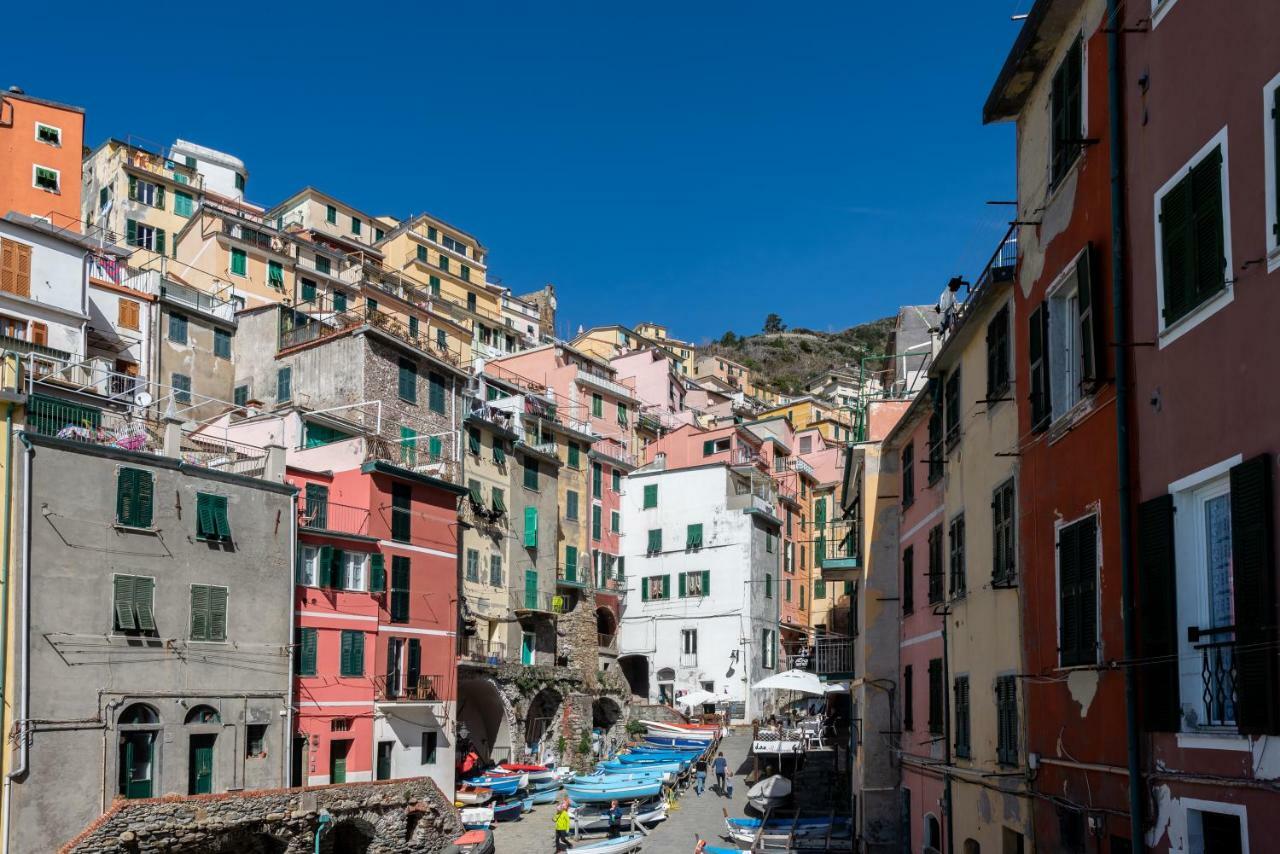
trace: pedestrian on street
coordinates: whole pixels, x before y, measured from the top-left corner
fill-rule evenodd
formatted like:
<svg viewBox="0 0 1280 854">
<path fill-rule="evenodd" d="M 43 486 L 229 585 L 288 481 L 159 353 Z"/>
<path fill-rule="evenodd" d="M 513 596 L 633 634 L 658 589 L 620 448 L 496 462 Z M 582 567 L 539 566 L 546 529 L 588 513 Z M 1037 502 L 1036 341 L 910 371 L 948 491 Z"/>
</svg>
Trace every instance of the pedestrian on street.
<svg viewBox="0 0 1280 854">
<path fill-rule="evenodd" d="M 700 756 L 695 765 L 695 792 L 700 797 L 704 790 L 708 767 L 705 757 Z"/>
<path fill-rule="evenodd" d="M 623 813 L 618 801 L 616 799 L 611 801 L 610 809 L 607 811 L 608 827 L 608 834 L 609 838 L 617 838 L 620 836 Z"/>
<path fill-rule="evenodd" d="M 715 772 L 718 790 L 719 794 L 723 795 L 725 791 L 726 781 L 726 776 L 728 764 L 721 750 L 712 764 Z"/>
<path fill-rule="evenodd" d="M 554 819 L 555 833 L 555 852 L 561 852 L 569 850 L 572 846 L 569 838 L 570 822 L 568 801 L 564 800 L 559 805 Z"/>
</svg>

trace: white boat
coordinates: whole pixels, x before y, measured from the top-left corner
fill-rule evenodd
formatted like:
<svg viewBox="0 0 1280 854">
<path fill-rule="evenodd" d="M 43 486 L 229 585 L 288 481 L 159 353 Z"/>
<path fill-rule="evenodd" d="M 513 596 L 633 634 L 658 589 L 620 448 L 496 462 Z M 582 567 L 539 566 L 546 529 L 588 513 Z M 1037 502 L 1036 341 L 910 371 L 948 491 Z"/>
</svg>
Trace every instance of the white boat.
<svg viewBox="0 0 1280 854">
<path fill-rule="evenodd" d="M 492 824 L 494 817 L 494 809 L 487 807 L 470 807 L 460 811 L 460 816 L 464 827 L 469 830 L 480 829 L 488 829 Z"/>
<path fill-rule="evenodd" d="M 467 805 L 478 805 L 486 803 L 493 798 L 493 791 L 485 787 L 480 787 L 463 784 L 455 793 L 455 802 Z"/>
<path fill-rule="evenodd" d="M 607 831 L 609 824 L 605 813 L 609 804 L 599 803 L 575 805 L 570 807 L 570 817 L 577 829 L 584 832 Z M 646 826 L 652 826 L 667 819 L 668 804 L 665 799 L 658 797 L 637 804 L 635 821 Z M 632 817 L 629 808 L 624 808 L 622 824 L 625 829 L 631 826 Z"/>
<path fill-rule="evenodd" d="M 792 793 L 792 784 L 790 780 L 780 775 L 775 774 L 758 782 L 749 789 L 747 793 L 748 803 L 759 812 L 764 813 L 771 809 L 781 806 Z"/>
<path fill-rule="evenodd" d="M 595 842 L 575 842 L 572 850 L 577 852 L 586 851 L 595 854 L 622 854 L 640 849 L 645 839 L 644 833 L 626 833 L 615 839 L 606 839 Z"/>
<path fill-rule="evenodd" d="M 700 725 L 680 724 L 643 720 L 639 722 L 644 725 L 650 734 L 668 736 L 676 736 L 682 738 L 699 741 L 710 742 L 715 738 L 718 732 L 718 728 L 713 726 L 705 727 Z"/>
</svg>

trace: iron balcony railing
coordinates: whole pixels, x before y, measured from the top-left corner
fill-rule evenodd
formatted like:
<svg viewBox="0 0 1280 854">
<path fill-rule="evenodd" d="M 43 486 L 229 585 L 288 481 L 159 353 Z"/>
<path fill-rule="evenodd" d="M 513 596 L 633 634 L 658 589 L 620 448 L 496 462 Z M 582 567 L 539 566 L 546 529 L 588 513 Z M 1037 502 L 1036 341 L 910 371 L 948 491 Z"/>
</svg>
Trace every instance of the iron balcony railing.
<svg viewBox="0 0 1280 854">
<path fill-rule="evenodd" d="M 860 551 L 859 528 L 856 519 L 831 520 L 820 524 L 815 523 L 812 544 L 813 555 L 820 568 L 857 568 Z"/>
<path fill-rule="evenodd" d="M 586 587 L 589 577 L 589 573 L 584 571 L 581 567 L 559 565 L 557 568 L 557 580 L 558 584 L 571 586 Z"/>
<path fill-rule="evenodd" d="M 309 499 L 302 495 L 298 508 L 298 525 L 304 530 L 346 533 L 369 536 L 369 512 L 368 508 L 340 504 L 325 500 Z"/>
<path fill-rule="evenodd" d="M 543 612 L 549 614 L 559 614 L 565 611 L 565 597 L 557 594 L 520 590 L 516 590 L 511 593 L 512 610 L 528 612 Z"/>
<path fill-rule="evenodd" d="M 576 376 L 577 381 L 603 390 L 627 399 L 634 399 L 634 389 L 624 384 L 596 374 L 589 370 L 579 367 Z"/>
<path fill-rule="evenodd" d="M 1225 626 L 1211 629 L 1192 629 L 1190 633 L 1194 649 L 1200 651 L 1202 658 L 1202 693 L 1204 717 L 1200 724 L 1207 727 L 1228 727 L 1236 725 L 1237 693 L 1237 674 L 1235 626 Z M 1203 638 L 1218 638 L 1202 643 L 1194 643 Z"/>
<path fill-rule="evenodd" d="M 821 635 L 801 644 L 789 645 L 786 657 L 788 666 L 793 669 L 805 670 L 821 676 L 849 676 L 853 671 L 854 637 L 843 635 Z"/>
<path fill-rule="evenodd" d="M 440 688 L 445 684 L 441 675 L 419 675 L 414 679 L 410 678 L 403 680 L 397 676 L 380 675 L 374 678 L 376 700 L 383 702 L 393 701 L 410 702 L 442 702 Z"/>
<path fill-rule="evenodd" d="M 264 449 L 212 435 L 189 433 L 183 435 L 181 443 L 181 455 L 183 462 L 219 471 L 253 477 L 264 476 L 267 457 Z"/>
<path fill-rule="evenodd" d="M 506 661 L 507 655 L 506 645 L 500 642 L 488 641 L 478 637 L 470 637 L 465 640 L 462 653 L 463 660 L 479 664 L 498 665 Z"/>
<path fill-rule="evenodd" d="M 976 294 L 990 282 L 994 281 L 998 282 L 1012 280 L 1017 264 L 1018 256 L 1017 225 L 1012 225 L 1008 230 L 980 275 L 971 293 Z"/>
<path fill-rule="evenodd" d="M 592 443 L 591 452 L 629 466 L 637 466 L 637 457 L 616 439 L 608 438 L 601 438 Z"/>
<path fill-rule="evenodd" d="M 441 435 L 441 451 L 437 454 L 431 453 L 430 445 L 431 437 L 422 434 L 410 439 L 393 439 L 377 436 L 366 438 L 365 462 L 379 460 L 451 483 L 461 483 L 461 465 L 452 455 L 454 435 L 450 434 Z"/>
<path fill-rule="evenodd" d="M 757 466 L 763 469 L 767 467 L 767 463 L 764 457 L 757 449 L 739 446 L 732 449 L 730 455 L 730 461 L 732 465 L 739 466 Z"/>
<path fill-rule="evenodd" d="M 679 657 L 679 666 L 688 668 L 697 667 L 698 659 L 697 653 L 681 653 Z"/>
<path fill-rule="evenodd" d="M 221 220 L 223 233 L 234 239 L 251 245 L 259 249 L 272 252 L 285 257 L 290 257 L 289 248 L 290 243 L 284 236 L 256 228 L 239 221 L 235 216 L 222 215 Z"/>
</svg>

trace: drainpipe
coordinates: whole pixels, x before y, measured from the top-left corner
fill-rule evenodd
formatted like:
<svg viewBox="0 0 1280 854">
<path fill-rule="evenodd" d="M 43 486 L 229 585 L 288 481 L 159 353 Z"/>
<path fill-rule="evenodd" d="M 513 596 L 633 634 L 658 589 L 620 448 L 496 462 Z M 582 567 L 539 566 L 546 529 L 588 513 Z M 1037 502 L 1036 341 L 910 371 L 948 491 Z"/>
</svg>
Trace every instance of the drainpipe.
<svg viewBox="0 0 1280 854">
<path fill-rule="evenodd" d="M 0 521 L 4 529 L 3 554 L 0 558 L 0 706 L 5 701 L 8 688 L 6 683 L 7 669 L 7 641 L 10 585 L 9 576 L 11 561 L 12 540 L 11 527 L 12 485 L 14 474 L 12 468 L 13 416 L 14 403 L 6 404 L 5 423 L 4 476 L 5 480 L 4 491 L 3 517 Z M 7 778 L 4 782 L 4 825 L 2 846 L 4 851 L 8 851 L 8 830 L 10 825 L 8 820 L 10 784 Z M 0 367 L 8 367 L 6 362 Z"/>
<path fill-rule="evenodd" d="M 1112 236 L 1111 240 L 1112 278 L 1113 349 L 1115 360 L 1119 531 L 1122 590 L 1123 654 L 1128 663 L 1136 657 L 1136 633 L 1132 551 L 1133 529 L 1131 506 L 1130 448 L 1130 403 L 1128 334 L 1126 326 L 1125 273 L 1124 163 L 1123 159 L 1120 12 L 1120 0 L 1107 0 L 1108 96 Z M 1136 674 L 1133 667 L 1124 667 L 1124 681 L 1131 845 L 1134 851 L 1145 851 L 1143 781 L 1141 773 Z"/>
<path fill-rule="evenodd" d="M 943 767 L 944 795 L 945 845 L 946 854 L 954 854 L 953 829 L 952 770 L 952 743 L 950 691 L 951 680 L 949 674 L 948 627 L 948 619 L 951 613 L 949 606 L 944 603 L 941 610 L 942 621 L 941 626 L 942 638 L 942 690 L 944 738 L 944 763 Z"/>
<path fill-rule="evenodd" d="M 18 682 L 20 687 L 18 715 L 14 721 L 19 738 L 19 764 L 9 772 L 4 781 L 4 786 L 7 794 L 5 800 L 5 818 L 3 838 L 0 842 L 0 852 L 7 854 L 9 850 L 9 832 L 12 825 L 10 817 L 12 805 L 12 781 L 26 774 L 28 767 L 28 735 L 24 728 L 28 718 L 30 653 L 29 634 L 29 618 L 30 562 L 29 558 L 30 546 L 31 464 L 33 448 L 24 436 L 19 436 L 25 447 L 23 462 L 23 498 L 22 517 L 23 531 L 20 544 L 21 554 L 21 572 L 20 635 L 21 663 Z"/>
</svg>

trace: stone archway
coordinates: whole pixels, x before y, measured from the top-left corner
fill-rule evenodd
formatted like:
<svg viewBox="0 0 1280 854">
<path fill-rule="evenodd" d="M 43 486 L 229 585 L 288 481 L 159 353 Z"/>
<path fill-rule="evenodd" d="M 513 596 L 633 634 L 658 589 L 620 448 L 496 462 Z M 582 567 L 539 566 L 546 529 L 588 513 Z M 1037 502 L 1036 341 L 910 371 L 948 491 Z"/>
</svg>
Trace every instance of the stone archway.
<svg viewBox="0 0 1280 854">
<path fill-rule="evenodd" d="M 640 655 L 625 655 L 618 658 L 618 664 L 628 684 L 631 694 L 641 697 L 648 701 L 650 694 L 649 662 L 646 656 Z"/>
<path fill-rule="evenodd" d="M 378 836 L 377 829 L 368 822 L 361 819 L 341 819 L 321 835 L 319 850 L 320 854 L 368 854 Z"/>
<path fill-rule="evenodd" d="M 600 739 L 599 743 L 602 749 L 606 751 L 625 739 L 624 707 L 613 697 L 602 696 L 594 700 L 591 707 L 592 723 L 592 730 L 600 732 Z"/>
<path fill-rule="evenodd" d="M 611 608 L 605 606 L 601 606 L 596 609 L 596 617 L 597 633 L 600 637 L 600 646 L 604 647 L 612 645 L 605 642 L 605 638 L 615 638 L 618 628 L 617 616 Z"/>
<path fill-rule="evenodd" d="M 525 745 L 530 752 L 537 755 L 550 748 L 555 750 L 553 725 L 558 715 L 563 697 L 553 688 L 543 688 L 530 700 L 525 717 Z M 557 756 L 562 751 L 556 750 Z M 550 737 L 551 743 L 546 742 Z"/>
<path fill-rule="evenodd" d="M 222 854 L 284 854 L 288 846 L 286 842 L 267 833 L 238 830 L 219 838 L 210 845 L 202 843 L 198 849 L 190 849 Z"/>
<path fill-rule="evenodd" d="M 461 680 L 458 687 L 458 722 L 467 725 L 466 745 L 461 738 L 457 741 L 460 755 L 464 755 L 472 747 L 483 761 L 507 761 L 512 759 L 512 733 L 511 720 L 508 706 L 496 684 L 490 680 L 481 678 Z"/>
</svg>

